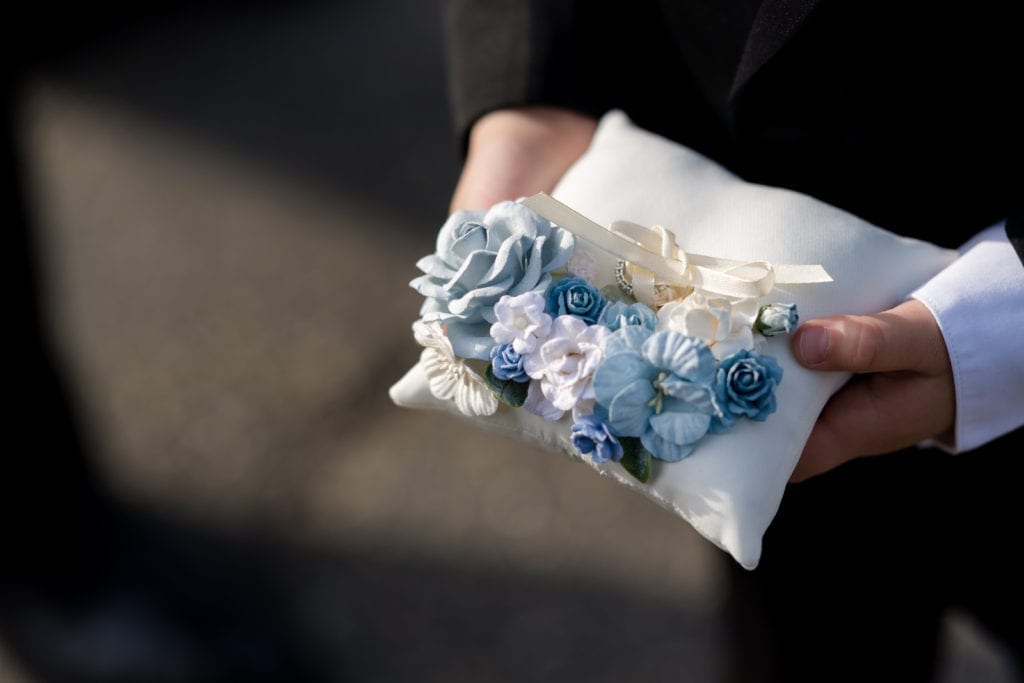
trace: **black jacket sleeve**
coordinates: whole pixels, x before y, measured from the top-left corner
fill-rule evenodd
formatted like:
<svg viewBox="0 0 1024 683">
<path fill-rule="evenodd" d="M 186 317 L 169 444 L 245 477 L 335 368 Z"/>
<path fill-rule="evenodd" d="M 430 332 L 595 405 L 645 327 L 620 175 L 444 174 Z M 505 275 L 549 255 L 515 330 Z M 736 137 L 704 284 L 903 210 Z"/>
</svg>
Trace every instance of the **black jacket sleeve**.
<svg viewBox="0 0 1024 683">
<path fill-rule="evenodd" d="M 475 120 L 487 112 L 504 107 L 537 104 L 565 107 L 597 116 L 605 109 L 595 82 L 594 45 L 589 45 L 588 28 L 581 20 L 581 13 L 573 0 L 449 0 L 445 6 L 445 26 L 449 84 L 456 129 L 464 139 Z"/>
<path fill-rule="evenodd" d="M 701 140 L 713 140 L 716 136 L 707 134 L 708 126 L 719 126 L 675 46 L 658 0 L 636 0 L 625 7 L 578 0 L 446 0 L 444 10 L 448 80 L 456 130 L 464 146 L 473 123 L 486 112 L 509 106 L 542 105 L 565 107 L 597 118 L 611 108 L 623 108 L 638 125 L 701 149 Z"/>
<path fill-rule="evenodd" d="M 1024 265 L 1024 220 L 1019 216 L 1012 216 L 1007 220 L 1005 228 L 1010 242 L 1014 248 L 1023 265 Z"/>
</svg>

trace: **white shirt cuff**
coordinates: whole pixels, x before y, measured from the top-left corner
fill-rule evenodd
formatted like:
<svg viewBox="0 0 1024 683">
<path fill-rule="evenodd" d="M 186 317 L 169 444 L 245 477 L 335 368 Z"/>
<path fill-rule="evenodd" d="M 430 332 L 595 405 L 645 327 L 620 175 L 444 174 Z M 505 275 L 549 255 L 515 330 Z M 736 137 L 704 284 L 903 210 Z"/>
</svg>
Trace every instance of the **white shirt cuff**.
<svg viewBox="0 0 1024 683">
<path fill-rule="evenodd" d="M 1024 425 L 1024 355 L 1021 351 L 1024 332 L 1024 268 L 1006 235 L 1004 227 L 1001 223 L 980 233 L 961 248 L 961 257 L 910 295 L 928 308 L 938 322 L 948 350 L 955 384 L 956 414 L 953 442 L 936 444 L 956 453 L 971 450 Z"/>
</svg>

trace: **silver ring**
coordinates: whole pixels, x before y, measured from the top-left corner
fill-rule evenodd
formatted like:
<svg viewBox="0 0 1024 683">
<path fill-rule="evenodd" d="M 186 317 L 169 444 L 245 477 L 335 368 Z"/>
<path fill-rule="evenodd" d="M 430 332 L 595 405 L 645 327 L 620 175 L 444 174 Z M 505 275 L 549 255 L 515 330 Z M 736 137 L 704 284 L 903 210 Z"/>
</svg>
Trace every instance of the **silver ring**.
<svg viewBox="0 0 1024 683">
<path fill-rule="evenodd" d="M 614 272 L 616 281 L 620 289 L 626 294 L 633 297 L 633 286 L 626 278 L 625 273 L 626 261 L 623 259 L 619 259 L 616 264 L 615 270 Z"/>
</svg>

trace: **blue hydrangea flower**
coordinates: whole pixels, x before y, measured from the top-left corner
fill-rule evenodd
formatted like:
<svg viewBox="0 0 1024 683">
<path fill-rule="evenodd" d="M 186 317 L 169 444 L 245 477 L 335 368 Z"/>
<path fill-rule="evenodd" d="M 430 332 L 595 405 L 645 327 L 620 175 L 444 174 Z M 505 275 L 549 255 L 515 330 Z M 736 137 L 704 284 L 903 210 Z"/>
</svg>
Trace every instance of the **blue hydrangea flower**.
<svg viewBox="0 0 1024 683">
<path fill-rule="evenodd" d="M 513 381 L 523 383 L 528 382 L 530 378 L 523 368 L 523 356 L 516 351 L 511 343 L 505 343 L 494 346 L 490 353 L 493 373 L 496 378 L 503 381 Z"/>
<path fill-rule="evenodd" d="M 565 315 L 570 315 L 581 319 L 589 324 L 596 324 L 601 317 L 606 304 L 605 297 L 592 285 L 584 279 L 577 277 L 567 277 L 557 282 L 548 292 L 546 310 L 554 317 Z"/>
<path fill-rule="evenodd" d="M 420 313 L 424 321 L 442 323 L 456 355 L 462 358 L 488 360 L 493 343 L 488 332 L 496 319 L 493 306 L 504 294 L 515 296 L 533 291 L 543 294 L 551 284 L 551 272 L 564 266 L 572 254 L 574 242 L 572 235 L 518 203 L 503 201 L 487 211 L 460 211 L 450 216 L 438 234 L 435 253 L 420 260 L 416 265 L 424 274 L 409 284 L 426 298 Z"/>
<path fill-rule="evenodd" d="M 796 327 L 798 323 L 797 309 L 795 304 L 783 304 L 775 303 L 760 308 L 754 328 L 765 337 L 769 337 L 792 332 Z"/>
<path fill-rule="evenodd" d="M 629 304 L 619 301 L 608 305 L 601 319 L 602 323 L 613 331 L 629 325 L 638 325 L 654 331 L 657 321 L 657 314 L 648 306 L 641 302 Z"/>
<path fill-rule="evenodd" d="M 593 461 L 600 463 L 612 460 L 617 462 L 622 458 L 624 451 L 620 442 L 611 432 L 608 426 L 597 415 L 589 414 L 579 418 L 572 427 L 572 443 L 579 453 L 586 455 L 590 454 Z"/>
<path fill-rule="evenodd" d="M 741 350 L 722 360 L 716 373 L 715 382 L 715 400 L 720 410 L 712 426 L 712 431 L 717 432 L 727 431 L 742 415 L 757 421 L 763 421 L 776 410 L 775 389 L 782 379 L 783 370 L 773 357 L 746 350 Z"/>
<path fill-rule="evenodd" d="M 701 340 L 670 331 L 652 332 L 643 326 L 632 325 L 621 328 L 610 336 L 605 345 L 605 359 L 593 377 L 596 402 L 607 412 L 609 426 L 617 436 L 639 437 L 643 446 L 654 456 L 665 461 L 677 461 L 691 453 L 697 441 L 706 434 L 717 411 L 713 391 L 716 363 L 708 346 Z"/>
</svg>

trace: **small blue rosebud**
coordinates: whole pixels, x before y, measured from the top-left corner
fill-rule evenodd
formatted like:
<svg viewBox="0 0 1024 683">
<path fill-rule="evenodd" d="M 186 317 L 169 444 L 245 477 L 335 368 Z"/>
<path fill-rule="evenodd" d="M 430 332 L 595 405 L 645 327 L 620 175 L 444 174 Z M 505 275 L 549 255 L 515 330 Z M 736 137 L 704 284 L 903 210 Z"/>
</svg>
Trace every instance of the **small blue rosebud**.
<svg viewBox="0 0 1024 683">
<path fill-rule="evenodd" d="M 513 381 L 523 383 L 529 382 L 530 378 L 526 373 L 523 367 L 524 356 L 515 351 L 512 343 L 504 343 L 493 347 L 490 353 L 493 373 L 496 378 L 503 381 Z"/>
<path fill-rule="evenodd" d="M 761 307 L 754 326 L 756 331 L 764 336 L 769 337 L 792 332 L 796 327 L 798 323 L 797 309 L 795 304 L 780 304 L 776 303 Z"/>
<path fill-rule="evenodd" d="M 622 302 L 614 302 L 607 306 L 601 318 L 601 322 L 611 330 L 616 331 L 622 327 L 634 325 L 644 327 L 649 330 L 654 331 L 657 321 L 657 315 L 650 307 L 641 302 L 629 304 Z"/>
<path fill-rule="evenodd" d="M 729 430 L 738 418 L 745 416 L 756 421 L 763 421 L 776 410 L 775 389 L 782 381 L 783 371 L 773 357 L 742 349 L 722 360 L 716 372 L 715 385 L 715 402 L 720 412 L 713 420 L 711 431 L 719 433 Z"/>
<path fill-rule="evenodd" d="M 621 443 L 611 432 L 607 424 L 594 414 L 581 416 L 573 425 L 571 441 L 578 452 L 585 455 L 590 454 L 593 461 L 600 463 L 612 460 L 618 462 L 622 457 L 624 452 Z"/>
<path fill-rule="evenodd" d="M 546 309 L 553 317 L 564 315 L 570 315 L 581 319 L 589 324 L 596 324 L 601 317 L 606 305 L 606 299 L 595 287 L 582 278 L 576 277 L 568 277 L 559 281 L 548 291 Z"/>
</svg>

